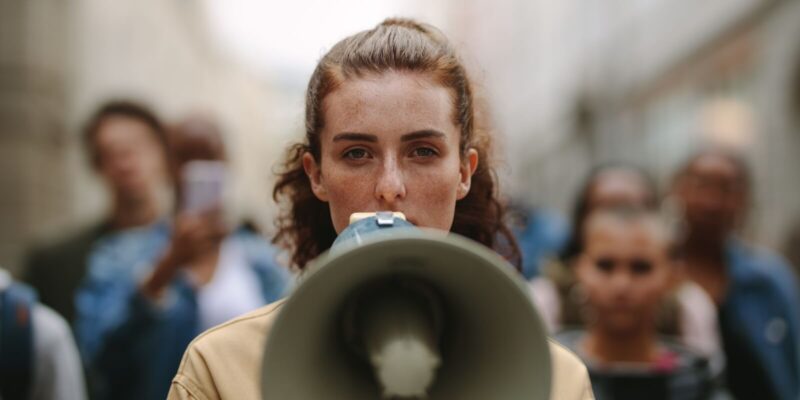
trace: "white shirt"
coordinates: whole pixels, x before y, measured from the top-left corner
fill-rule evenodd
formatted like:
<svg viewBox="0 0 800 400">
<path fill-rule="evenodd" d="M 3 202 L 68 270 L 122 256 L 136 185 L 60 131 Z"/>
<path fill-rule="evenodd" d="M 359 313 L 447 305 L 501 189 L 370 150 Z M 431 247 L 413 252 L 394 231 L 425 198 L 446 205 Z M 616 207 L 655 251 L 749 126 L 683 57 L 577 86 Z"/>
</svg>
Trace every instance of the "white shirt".
<svg viewBox="0 0 800 400">
<path fill-rule="evenodd" d="M 261 281 L 247 260 L 245 252 L 233 236 L 227 238 L 222 242 L 217 266 L 211 281 L 199 289 L 197 295 L 201 330 L 205 330 L 220 324 L 240 315 L 265 305 Z"/>
</svg>

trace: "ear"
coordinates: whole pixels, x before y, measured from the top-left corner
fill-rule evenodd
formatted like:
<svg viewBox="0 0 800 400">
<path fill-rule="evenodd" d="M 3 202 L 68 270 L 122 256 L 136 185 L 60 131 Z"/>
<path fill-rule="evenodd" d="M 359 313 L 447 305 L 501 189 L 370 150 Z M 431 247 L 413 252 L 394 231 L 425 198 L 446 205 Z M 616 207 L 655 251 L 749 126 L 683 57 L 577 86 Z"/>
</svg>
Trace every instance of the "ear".
<svg viewBox="0 0 800 400">
<path fill-rule="evenodd" d="M 322 183 L 321 169 L 312 155 L 308 152 L 303 154 L 302 162 L 304 170 L 310 181 L 312 191 L 317 198 L 321 201 L 326 202 L 328 201 L 328 194 L 323 182 Z"/>
<path fill-rule="evenodd" d="M 479 159 L 478 153 L 476 149 L 470 148 L 462 161 L 460 167 L 459 176 L 460 174 L 460 180 L 458 188 L 457 199 L 460 200 L 464 198 L 469 192 L 471 185 L 471 179 L 478 165 Z"/>
</svg>

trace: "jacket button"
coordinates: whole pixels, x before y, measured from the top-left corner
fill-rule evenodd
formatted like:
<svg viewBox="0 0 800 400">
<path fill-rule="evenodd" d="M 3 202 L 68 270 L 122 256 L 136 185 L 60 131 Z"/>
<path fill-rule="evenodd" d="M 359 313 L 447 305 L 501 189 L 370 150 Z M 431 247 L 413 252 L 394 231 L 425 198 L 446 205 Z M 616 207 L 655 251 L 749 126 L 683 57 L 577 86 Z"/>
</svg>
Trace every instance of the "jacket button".
<svg viewBox="0 0 800 400">
<path fill-rule="evenodd" d="M 775 317 L 768 322 L 765 329 L 765 336 L 768 342 L 774 344 L 778 344 L 782 342 L 786 336 L 787 332 L 787 324 L 784 319 L 779 317 Z"/>
</svg>

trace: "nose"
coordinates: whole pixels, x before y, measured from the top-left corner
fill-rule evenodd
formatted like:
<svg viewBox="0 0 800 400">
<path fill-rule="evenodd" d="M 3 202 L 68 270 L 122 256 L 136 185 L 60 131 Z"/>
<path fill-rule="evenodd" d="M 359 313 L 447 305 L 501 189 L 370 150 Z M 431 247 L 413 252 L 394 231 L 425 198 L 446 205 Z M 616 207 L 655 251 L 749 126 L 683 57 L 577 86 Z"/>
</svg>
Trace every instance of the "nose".
<svg viewBox="0 0 800 400">
<path fill-rule="evenodd" d="M 619 294 L 621 293 L 625 293 L 630 289 L 632 282 L 631 277 L 629 273 L 623 271 L 619 271 L 613 275 L 612 280 L 610 285 L 610 289 Z"/>
<path fill-rule="evenodd" d="M 375 186 L 375 196 L 377 200 L 383 204 L 391 205 L 404 198 L 406 194 L 406 189 L 402 171 L 396 159 L 392 157 L 387 157 L 383 164 Z"/>
<path fill-rule="evenodd" d="M 108 152 L 103 156 L 106 164 L 110 170 L 117 174 L 129 174 L 135 165 L 135 161 L 132 152 L 128 148 L 113 152 Z"/>
</svg>

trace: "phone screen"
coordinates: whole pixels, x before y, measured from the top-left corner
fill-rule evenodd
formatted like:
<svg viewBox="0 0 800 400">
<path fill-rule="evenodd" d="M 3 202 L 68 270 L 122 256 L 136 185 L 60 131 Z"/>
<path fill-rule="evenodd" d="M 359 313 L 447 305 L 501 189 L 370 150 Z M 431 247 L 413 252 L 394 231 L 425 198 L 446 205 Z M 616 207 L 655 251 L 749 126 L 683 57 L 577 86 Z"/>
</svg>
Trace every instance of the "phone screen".
<svg viewBox="0 0 800 400">
<path fill-rule="evenodd" d="M 182 173 L 182 199 L 181 210 L 189 212 L 203 212 L 222 205 L 225 188 L 227 171 L 224 162 L 218 161 L 211 161 L 199 160 L 188 162 L 184 167 Z"/>
</svg>

